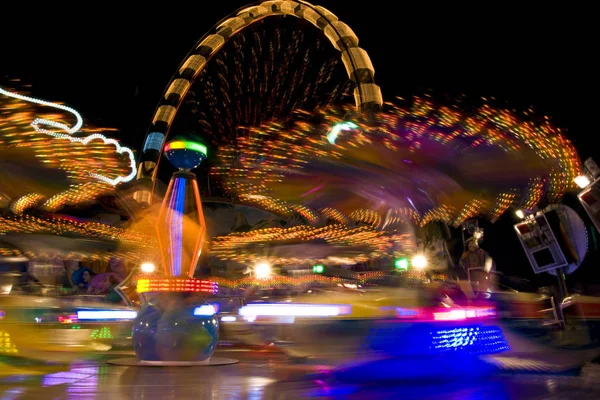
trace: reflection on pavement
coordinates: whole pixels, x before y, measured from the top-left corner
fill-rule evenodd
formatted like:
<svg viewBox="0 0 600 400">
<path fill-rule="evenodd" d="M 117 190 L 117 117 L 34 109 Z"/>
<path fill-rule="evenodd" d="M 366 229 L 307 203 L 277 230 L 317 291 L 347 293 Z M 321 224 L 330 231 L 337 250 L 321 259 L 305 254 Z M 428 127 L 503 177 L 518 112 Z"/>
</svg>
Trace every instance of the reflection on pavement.
<svg viewBox="0 0 600 400">
<path fill-rule="evenodd" d="M 397 382 L 393 385 L 358 385 L 336 382 L 326 365 L 294 364 L 281 354 L 249 351 L 234 353 L 240 360 L 240 364 L 212 367 L 126 367 L 109 365 L 101 361 L 84 361 L 65 366 L 60 370 L 48 371 L 44 374 L 3 375 L 0 379 L 0 398 L 5 399 L 53 398 L 62 399 L 187 399 L 295 399 L 316 397 L 320 399 L 364 399 L 373 400 L 394 398 L 411 399 L 511 399 L 526 398 L 547 399 L 562 398 L 593 399 L 600 398 L 600 388 L 595 380 L 577 376 L 548 376 L 538 375 L 516 376 L 499 376 L 485 380 L 468 380 L 453 382 Z M 35 367 L 29 366 L 29 371 L 34 371 Z"/>
</svg>

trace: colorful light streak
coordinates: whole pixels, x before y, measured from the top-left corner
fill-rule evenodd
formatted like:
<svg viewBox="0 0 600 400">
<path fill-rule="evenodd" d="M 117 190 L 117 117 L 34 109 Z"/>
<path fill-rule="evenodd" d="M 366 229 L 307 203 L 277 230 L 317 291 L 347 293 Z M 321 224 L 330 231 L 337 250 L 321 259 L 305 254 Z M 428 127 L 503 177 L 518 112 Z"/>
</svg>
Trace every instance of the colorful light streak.
<svg viewBox="0 0 600 400">
<path fill-rule="evenodd" d="M 204 145 L 199 143 L 188 141 L 173 141 L 166 144 L 164 150 L 166 152 L 172 150 L 180 149 L 191 150 L 202 154 L 207 155 L 207 147 Z"/>
<path fill-rule="evenodd" d="M 481 307 L 474 306 L 470 307 L 450 308 L 432 308 L 428 307 L 414 308 L 401 308 L 399 307 L 395 309 L 397 318 L 404 319 L 408 319 L 420 322 L 443 321 L 462 321 L 476 319 L 484 319 L 495 318 L 497 314 L 494 307 Z"/>
<path fill-rule="evenodd" d="M 366 271 L 368 272 L 354 273 L 351 278 L 342 278 L 333 276 L 329 277 L 318 274 L 310 274 L 296 277 L 276 275 L 263 279 L 257 279 L 253 277 L 247 277 L 236 279 L 230 279 L 214 276 L 209 278 L 221 287 L 235 289 L 254 287 L 266 288 L 286 286 L 300 287 L 317 286 L 335 286 L 339 284 L 352 283 L 361 285 L 365 285 L 371 282 L 374 282 L 389 274 L 383 271 Z"/>
<path fill-rule="evenodd" d="M 25 157 L 33 155 L 39 166 L 47 170 L 47 176 L 40 176 L 39 180 L 31 182 L 38 187 L 34 189 L 48 198 L 40 205 L 37 201 L 32 207 L 41 207 L 42 211 L 52 212 L 67 204 L 75 205 L 96 199 L 100 196 L 115 190 L 114 186 L 90 176 L 90 171 L 105 176 L 125 176 L 131 173 L 130 158 L 121 157 L 115 152 L 112 144 L 107 144 L 100 140 L 94 140 L 86 145 L 66 140 L 58 140 L 54 137 L 31 128 L 31 123 L 38 115 L 34 104 L 11 97 L 0 100 L 0 146 L 7 150 L 18 149 Z M 45 120 L 58 121 L 68 116 L 56 112 L 39 115 Z M 29 194 L 18 191 L 27 189 L 13 186 L 10 188 L 17 193 L 11 195 L 18 199 Z M 21 213 L 23 203 L 20 202 L 14 206 L 17 213 Z M 65 176 L 68 182 L 57 185 L 55 178 L 62 182 Z M 91 128 L 83 127 L 80 132 L 92 132 Z M 102 129 L 108 132 L 112 129 Z"/>
<path fill-rule="evenodd" d="M 77 313 L 77 321 L 90 320 L 100 321 L 109 320 L 134 320 L 137 316 L 137 311 L 129 310 L 78 310 Z"/>
<path fill-rule="evenodd" d="M 25 210 L 38 204 L 44 200 L 46 197 L 38 193 L 31 193 L 21 197 L 12 203 L 10 208 L 13 213 L 18 215 L 23 213 Z"/>
<path fill-rule="evenodd" d="M 135 177 L 137 172 L 135 158 L 134 154 L 129 148 L 121 146 L 116 140 L 107 138 L 100 134 L 93 134 L 84 138 L 74 137 L 70 135 L 79 132 L 83 124 L 82 116 L 72 108 L 58 104 L 15 93 L 9 92 L 0 87 L 0 94 L 17 99 L 65 111 L 71 114 L 75 117 L 77 122 L 71 127 L 65 124 L 44 118 L 36 118 L 30 124 L 36 132 L 46 134 L 61 139 L 66 139 L 74 143 L 80 143 L 86 145 L 94 140 L 102 140 L 104 144 L 109 144 L 115 147 L 117 154 L 126 154 L 129 158 L 131 172 L 125 176 L 119 176 L 113 179 L 95 172 L 88 172 L 90 176 L 114 186 L 122 182 L 126 182 L 130 181 Z M 49 126 L 63 131 L 67 133 L 60 133 L 42 128 L 41 126 Z"/>
<path fill-rule="evenodd" d="M 182 279 L 160 278 L 156 278 L 152 279 L 139 279 L 137 282 L 137 293 L 170 292 L 193 292 L 210 293 L 214 294 L 218 292 L 218 283 L 214 281 L 195 279 Z"/>
<path fill-rule="evenodd" d="M 348 131 L 359 128 L 358 127 L 358 126 L 352 122 L 342 122 L 334 125 L 331 130 L 327 135 L 327 140 L 328 140 L 330 144 L 334 145 L 339 135 L 342 131 Z"/>
<path fill-rule="evenodd" d="M 415 174 L 427 167 L 440 169 L 430 160 L 437 160 L 436 156 L 428 153 L 433 148 L 447 149 L 446 153 L 455 155 L 453 162 L 466 169 L 463 159 L 466 155 L 491 154 L 490 161 L 502 156 L 511 161 L 511 167 L 525 159 L 520 177 L 514 188 L 505 190 L 506 184 L 495 184 L 507 178 L 502 175 L 503 162 L 486 162 L 492 175 L 477 187 L 446 194 L 441 198 L 437 198 L 430 211 L 421 204 L 417 205 L 415 196 L 410 196 L 410 206 L 423 208 L 422 225 L 437 220 L 456 225 L 466 218 L 487 215 L 494 221 L 517 199 L 529 205 L 545 201 L 557 201 L 568 190 L 574 187 L 573 179 L 581 172 L 581 163 L 575 149 L 560 129 L 552 125 L 547 118 L 539 120 L 530 111 L 521 116 L 507 110 L 498 109 L 486 104 L 472 110 L 463 110 L 458 107 L 437 107 L 428 98 L 415 98 L 411 105 L 386 104 L 387 110 L 375 116 L 374 123 L 359 113 L 353 113 L 350 107 L 329 107 L 316 112 L 318 118 L 312 118 L 315 114 L 297 113 L 291 123 L 284 125 L 276 121 L 262 125 L 250 134 L 239 138 L 231 145 L 224 146 L 217 156 L 220 163 L 211 170 L 211 174 L 222 178 L 227 190 L 242 197 L 258 195 L 276 205 L 273 210 L 289 213 L 294 202 L 300 202 L 305 194 L 313 189 L 315 179 L 337 178 L 322 172 L 330 163 L 339 167 L 350 165 L 348 169 L 358 175 L 370 168 L 402 169 L 414 168 Z M 356 127 L 353 134 L 332 148 L 329 142 L 319 139 L 325 130 L 335 134 L 331 127 L 342 127 L 350 115 Z M 311 193 L 322 196 L 334 195 L 338 188 L 334 183 Z M 536 165 L 532 175 L 537 175 L 529 185 L 526 181 L 527 172 L 532 165 Z M 322 163 L 321 170 L 308 168 L 315 162 Z M 363 191 L 361 187 L 349 188 L 343 193 Z M 408 151 L 412 153 L 409 164 L 403 162 Z M 482 189 L 486 190 L 486 198 L 479 197 Z M 469 186 L 458 180 L 459 187 Z"/>
<path fill-rule="evenodd" d="M 495 326 L 466 326 L 447 329 L 439 329 L 430 332 L 431 344 L 430 349 L 434 352 L 454 351 L 464 352 L 470 354 L 492 354 L 510 350 L 510 348 L 501 329 Z"/>
<path fill-rule="evenodd" d="M 193 314 L 195 316 L 211 316 L 216 314 L 217 312 L 215 306 L 211 305 L 201 305 L 203 306 L 199 306 L 194 309 Z"/>
<path fill-rule="evenodd" d="M 19 353 L 19 352 L 15 344 L 12 342 L 11 337 L 9 333 L 3 330 L 0 330 L 0 354 L 5 354 L 14 355 Z"/>
<path fill-rule="evenodd" d="M 156 229 L 159 246 L 161 250 L 163 267 L 166 275 L 170 277 L 192 277 L 195 271 L 197 263 L 203 249 L 206 226 L 198 186 L 195 175 L 188 173 L 178 172 L 171 179 L 156 222 Z"/>
<path fill-rule="evenodd" d="M 289 228 L 272 228 L 258 229 L 248 232 L 234 233 L 224 236 L 215 237 L 212 242 L 211 253 L 220 259 L 251 263 L 260 262 L 262 257 L 260 251 L 265 245 L 274 246 L 288 244 L 314 242 L 329 244 L 337 249 L 338 254 L 343 254 L 345 250 L 351 251 L 353 263 L 364 262 L 372 258 L 379 258 L 387 255 L 394 245 L 400 245 L 405 248 L 412 248 L 414 244 L 410 233 L 402 234 L 395 232 L 380 231 L 369 225 L 352 227 L 335 224 L 321 227 L 316 227 L 301 225 Z M 284 259 L 268 259 L 273 264 L 279 263 L 290 264 L 307 262 L 300 257 L 288 257 Z M 314 259 L 313 262 L 328 263 L 328 259 Z"/>
<path fill-rule="evenodd" d="M 263 316 L 277 316 L 284 317 L 288 316 L 299 317 L 327 317 L 351 314 L 353 308 L 349 305 L 308 304 L 293 304 L 249 304 L 240 308 L 239 315 L 246 318 L 254 319 Z"/>
<path fill-rule="evenodd" d="M 152 248 L 156 247 L 157 243 L 155 237 L 132 229 L 117 228 L 112 226 L 96 222 L 89 222 L 79 221 L 73 218 L 66 218 L 57 216 L 44 218 L 27 215 L 19 216 L 0 217 L 0 234 L 13 233 L 26 233 L 49 234 L 60 236 L 73 235 L 85 238 L 95 238 L 110 241 L 116 241 L 141 247 Z"/>
<path fill-rule="evenodd" d="M 175 185 L 171 199 L 172 203 L 170 206 L 172 212 L 171 216 L 172 220 L 168 223 L 171 237 L 170 248 L 170 253 L 172 261 L 171 266 L 171 276 L 180 276 L 182 268 L 183 242 L 183 218 L 185 194 L 185 188 L 186 182 L 185 178 L 176 178 Z"/>
</svg>

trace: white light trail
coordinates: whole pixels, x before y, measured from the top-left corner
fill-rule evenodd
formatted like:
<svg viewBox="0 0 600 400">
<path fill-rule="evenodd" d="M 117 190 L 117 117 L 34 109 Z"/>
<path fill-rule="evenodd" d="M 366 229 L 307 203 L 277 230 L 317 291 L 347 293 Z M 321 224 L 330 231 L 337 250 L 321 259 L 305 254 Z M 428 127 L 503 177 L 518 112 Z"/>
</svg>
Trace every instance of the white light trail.
<svg viewBox="0 0 600 400">
<path fill-rule="evenodd" d="M 16 93 L 9 92 L 0 87 L 0 94 L 17 99 L 50 107 L 59 109 L 70 113 L 78 120 L 72 128 L 65 124 L 54 121 L 41 118 L 36 118 L 30 125 L 34 128 L 36 132 L 46 134 L 56 138 L 67 139 L 72 142 L 78 142 L 86 145 L 91 141 L 95 139 L 101 139 L 106 144 L 110 144 L 114 145 L 118 154 L 127 154 L 130 161 L 130 174 L 112 179 L 96 173 L 88 172 L 88 174 L 94 178 L 115 186 L 119 183 L 131 181 L 136 175 L 136 164 L 134 155 L 131 149 L 120 145 L 116 140 L 107 138 L 103 135 L 99 134 L 93 134 L 84 138 L 74 137 L 70 135 L 77 132 L 81 129 L 83 122 L 81 115 L 74 109 L 66 106 L 26 96 Z M 39 127 L 41 126 L 49 126 L 63 131 L 67 133 L 59 133 Z"/>
<path fill-rule="evenodd" d="M 137 318 L 137 312 L 128 310 L 87 310 L 83 311 L 79 310 L 81 311 L 77 311 L 77 319 L 80 320 L 131 320 Z"/>
<path fill-rule="evenodd" d="M 345 305 L 308 304 L 251 304 L 240 308 L 239 315 L 245 317 L 270 316 L 293 316 L 316 317 L 322 317 L 335 316 L 351 313 L 351 306 Z"/>
</svg>

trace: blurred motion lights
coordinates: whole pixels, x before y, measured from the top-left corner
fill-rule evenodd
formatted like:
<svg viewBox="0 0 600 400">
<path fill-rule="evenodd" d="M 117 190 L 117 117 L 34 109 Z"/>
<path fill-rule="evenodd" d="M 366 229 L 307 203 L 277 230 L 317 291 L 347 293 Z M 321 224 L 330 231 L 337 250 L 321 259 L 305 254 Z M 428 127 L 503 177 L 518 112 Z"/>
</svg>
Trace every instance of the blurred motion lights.
<svg viewBox="0 0 600 400">
<path fill-rule="evenodd" d="M 75 110 L 69 107 L 9 92 L 0 87 L 0 93 L 13 98 L 54 108 L 69 112 L 75 116 L 77 122 L 72 128 L 65 124 L 54 121 L 41 118 L 37 118 L 30 124 L 36 132 L 46 134 L 61 139 L 66 139 L 72 142 L 77 142 L 86 145 L 90 142 L 96 139 L 100 139 L 106 144 L 114 144 L 117 154 L 127 154 L 130 162 L 130 173 L 125 176 L 119 176 L 113 179 L 107 177 L 93 172 L 88 172 L 90 176 L 114 186 L 119 183 L 131 181 L 136 175 L 137 171 L 135 158 L 133 152 L 129 148 L 121 146 L 116 140 L 107 138 L 100 134 L 93 134 L 84 138 L 76 137 L 70 135 L 78 132 L 83 124 L 81 115 Z M 40 125 L 47 126 L 59 129 L 67 133 L 59 133 L 41 128 Z"/>
<path fill-rule="evenodd" d="M 137 316 L 137 312 L 132 310 L 86 310 L 84 311 L 77 311 L 77 320 L 134 320 Z"/>
<path fill-rule="evenodd" d="M 218 284 L 215 282 L 207 280 L 193 279 L 178 279 L 163 278 L 159 279 L 139 279 L 137 282 L 137 293 L 156 292 L 192 292 L 217 293 L 218 289 Z"/>
<path fill-rule="evenodd" d="M 294 316 L 317 317 L 326 317 L 346 314 L 350 314 L 352 307 L 348 305 L 307 304 L 250 304 L 240 308 L 239 313 L 240 316 L 253 318 L 260 316 Z"/>
</svg>

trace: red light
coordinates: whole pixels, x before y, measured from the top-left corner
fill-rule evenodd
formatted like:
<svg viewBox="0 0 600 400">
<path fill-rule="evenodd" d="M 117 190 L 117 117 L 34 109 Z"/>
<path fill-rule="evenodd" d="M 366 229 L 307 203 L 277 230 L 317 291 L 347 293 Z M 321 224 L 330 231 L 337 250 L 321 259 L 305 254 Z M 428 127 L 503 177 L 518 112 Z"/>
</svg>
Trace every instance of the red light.
<svg viewBox="0 0 600 400">
<path fill-rule="evenodd" d="M 58 316 L 58 322 L 67 324 L 68 323 L 74 323 L 78 321 L 77 316 L 78 315 L 69 315 L 67 316 Z"/>
<path fill-rule="evenodd" d="M 494 307 L 471 307 L 449 308 L 427 308 L 426 307 L 413 309 L 397 308 L 396 313 L 397 317 L 401 319 L 409 319 L 415 321 L 462 321 L 470 319 L 479 319 L 492 318 L 496 316 L 496 311 Z"/>
</svg>

